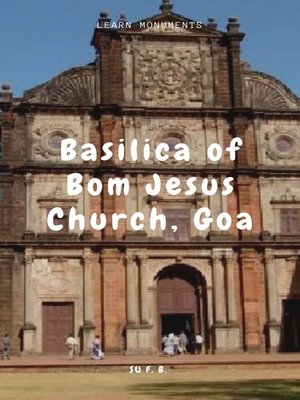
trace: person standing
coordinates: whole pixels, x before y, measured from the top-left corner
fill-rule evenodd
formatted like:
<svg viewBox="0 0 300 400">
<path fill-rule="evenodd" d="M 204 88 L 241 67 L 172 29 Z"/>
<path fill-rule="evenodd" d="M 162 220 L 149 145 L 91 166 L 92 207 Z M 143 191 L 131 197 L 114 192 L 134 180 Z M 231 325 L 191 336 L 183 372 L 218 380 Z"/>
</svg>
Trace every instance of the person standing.
<svg viewBox="0 0 300 400">
<path fill-rule="evenodd" d="M 165 342 L 164 354 L 166 354 L 170 356 L 174 356 L 174 334 L 172 333 L 171 332 L 168 336 L 166 343 Z"/>
<path fill-rule="evenodd" d="M 77 345 L 77 341 L 74 336 L 71 332 L 66 340 L 66 346 L 68 350 L 68 359 L 73 360 L 75 357 L 75 353 Z"/>
<path fill-rule="evenodd" d="M 187 352 L 187 346 L 188 340 L 186 335 L 183 330 L 180 334 L 179 339 L 180 344 L 181 354 L 186 354 Z"/>
<path fill-rule="evenodd" d="M 3 340 L 3 347 L 2 360 L 4 360 L 6 358 L 8 360 L 10 359 L 11 343 L 11 342 L 10 338 L 8 334 L 5 334 Z"/>
<path fill-rule="evenodd" d="M 104 354 L 102 351 L 100 339 L 100 336 L 98 335 L 96 335 L 94 341 L 93 340 L 92 350 L 91 359 L 96 360 L 100 360 L 104 359 Z"/>
<path fill-rule="evenodd" d="M 203 337 L 202 336 L 200 333 L 197 333 L 195 339 L 195 354 L 201 354 L 202 350 Z"/>
<path fill-rule="evenodd" d="M 161 340 L 162 347 L 162 351 L 164 351 L 166 343 L 168 340 L 168 336 L 165 334 L 164 334 Z"/>
<path fill-rule="evenodd" d="M 178 355 L 180 353 L 179 349 L 179 345 L 180 341 L 179 337 L 176 333 L 173 338 L 174 351 L 174 355 Z"/>
</svg>

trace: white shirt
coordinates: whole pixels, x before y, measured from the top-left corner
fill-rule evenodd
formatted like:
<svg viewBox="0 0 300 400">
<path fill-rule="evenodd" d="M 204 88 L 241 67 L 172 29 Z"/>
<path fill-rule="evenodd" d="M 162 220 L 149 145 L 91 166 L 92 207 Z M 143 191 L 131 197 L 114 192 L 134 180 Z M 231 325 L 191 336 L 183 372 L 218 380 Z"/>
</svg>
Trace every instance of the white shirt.
<svg viewBox="0 0 300 400">
<path fill-rule="evenodd" d="M 77 344 L 77 340 L 73 337 L 68 337 L 66 341 L 66 345 L 69 346 L 76 346 Z"/>
<path fill-rule="evenodd" d="M 201 335 L 196 335 L 196 343 L 198 344 L 202 344 L 203 340 L 203 339 Z"/>
</svg>

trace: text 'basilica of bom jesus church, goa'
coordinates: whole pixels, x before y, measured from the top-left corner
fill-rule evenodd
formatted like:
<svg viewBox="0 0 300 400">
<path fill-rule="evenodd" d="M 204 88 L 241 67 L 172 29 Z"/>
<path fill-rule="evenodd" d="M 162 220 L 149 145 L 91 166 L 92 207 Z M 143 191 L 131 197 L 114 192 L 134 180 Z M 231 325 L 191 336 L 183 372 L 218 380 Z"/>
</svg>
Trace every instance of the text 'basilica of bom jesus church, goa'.
<svg viewBox="0 0 300 400">
<path fill-rule="evenodd" d="M 0 335 L 7 333 L 12 337 L 13 352 L 25 354 L 58 354 L 65 350 L 65 339 L 71 331 L 79 337 L 80 350 L 85 353 L 95 335 L 100 335 L 106 354 L 155 354 L 161 350 L 161 338 L 164 334 L 185 332 L 189 335 L 200 332 L 203 337 L 203 353 L 300 351 L 300 99 L 274 77 L 253 70 L 241 59 L 240 50 L 244 36 L 235 18 L 229 18 L 226 29 L 220 31 L 215 20 L 210 19 L 199 27 L 189 19 L 174 12 L 172 2 L 164 0 L 157 15 L 121 28 L 104 27 L 112 21 L 102 12 L 91 40 L 98 56 L 92 63 L 65 71 L 51 80 L 25 92 L 22 98 L 14 98 L 8 85 L 2 85 L 0 101 L 1 117 L 0 206 Z M 79 156 L 69 163 L 60 161 L 60 143 L 63 138 L 74 138 L 79 144 L 92 143 L 99 149 L 106 142 L 118 143 L 123 138 L 127 144 L 136 138 L 142 144 L 148 137 L 153 144 L 165 142 L 173 149 L 178 142 L 186 143 L 192 151 L 190 162 L 176 162 L 170 157 L 165 163 L 156 159 L 119 161 L 116 157 L 108 161 L 84 162 Z M 139 210 L 146 215 L 153 206 L 167 216 L 168 226 L 176 224 L 179 230 L 151 231 L 146 225 L 143 231 L 135 231 L 125 222 L 115 231 L 109 223 L 103 231 L 69 231 L 67 210 L 72 207 L 87 216 L 94 212 L 131 214 Z M 177 175 L 183 182 L 190 176 L 216 179 L 221 183 L 228 175 L 235 178 L 234 191 L 227 198 L 220 194 L 205 197 L 200 191 L 192 196 L 170 196 L 167 192 L 153 198 L 145 194 L 145 185 L 158 172 L 163 181 Z M 227 211 L 234 219 L 239 212 L 251 213 L 254 229 L 239 231 L 233 223 L 230 230 L 222 233 L 214 222 L 207 231 L 196 231 L 191 216 L 201 207 L 211 208 L 213 216 Z M 73 172 L 81 172 L 86 183 L 95 176 L 105 184 L 101 196 L 91 197 L 85 189 L 79 196 L 67 196 L 66 177 Z M 220 162 L 214 162 L 207 158 L 206 148 L 212 143 L 219 143 L 225 148 L 235 136 L 242 138 L 244 144 L 233 162 L 225 152 Z M 131 186 L 129 196 L 109 196 L 105 187 L 110 177 L 128 177 Z M 54 207 L 61 207 L 65 212 L 62 231 L 55 233 L 47 228 L 47 213 Z"/>
</svg>

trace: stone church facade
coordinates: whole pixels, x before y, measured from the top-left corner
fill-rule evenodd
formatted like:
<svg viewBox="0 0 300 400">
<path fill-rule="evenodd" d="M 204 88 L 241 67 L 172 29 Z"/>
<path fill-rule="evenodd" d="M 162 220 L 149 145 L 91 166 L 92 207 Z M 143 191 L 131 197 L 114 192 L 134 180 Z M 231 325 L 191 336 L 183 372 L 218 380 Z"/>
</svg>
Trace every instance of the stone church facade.
<svg viewBox="0 0 300 400">
<path fill-rule="evenodd" d="M 226 31 L 220 31 L 213 18 L 200 28 L 190 25 L 191 20 L 175 13 L 169 1 L 164 0 L 157 15 L 123 29 L 107 28 L 111 23 L 107 13 L 101 13 L 92 41 L 98 56 L 91 64 L 66 71 L 46 83 L 25 92 L 23 98 L 14 98 L 8 85 L 3 85 L 1 93 L 0 226 L 0 334 L 11 334 L 14 352 L 47 354 L 64 351 L 65 338 L 71 330 L 79 337 L 81 351 L 86 352 L 95 334 L 100 334 L 106 353 L 155 353 L 159 351 L 162 334 L 184 330 L 189 334 L 200 332 L 204 338 L 204 351 L 208 353 L 255 351 L 298 351 L 300 347 L 300 99 L 278 80 L 266 74 L 254 71 L 241 59 L 240 50 L 243 37 L 236 19 L 229 19 Z M 61 162 L 60 141 L 68 137 L 76 139 L 79 144 L 92 143 L 100 150 L 102 143 L 150 139 L 153 144 L 167 142 L 171 150 L 181 141 L 193 149 L 190 162 L 158 162 L 152 154 L 149 160 L 131 161 L 127 150 L 124 163 L 115 157 L 109 161 L 84 162 L 79 156 L 72 162 Z M 144 189 L 152 174 L 158 171 L 164 182 L 171 177 L 215 178 L 221 183 L 226 176 L 234 176 L 236 183 L 232 195 L 203 196 L 200 189 L 194 196 L 171 196 L 166 192 L 158 197 L 147 197 Z M 109 218 L 114 213 L 142 211 L 146 216 L 153 206 L 179 225 L 178 231 L 152 231 L 145 225 L 145 231 L 134 232 L 127 222 L 114 231 Z M 227 232 L 221 232 L 214 222 L 208 231 L 198 232 L 192 224 L 193 213 L 201 207 L 209 207 L 215 215 L 227 211 L 235 219 L 238 212 L 250 212 L 253 218 L 253 231 L 238 231 L 234 226 Z M 103 231 L 69 231 L 67 212 L 72 207 L 86 215 L 102 212 L 108 216 L 108 224 Z M 80 171 L 84 176 L 84 186 L 93 177 L 101 179 L 105 188 L 100 196 L 92 197 L 84 190 L 80 196 L 70 197 L 65 190 L 67 174 Z M 234 162 L 226 154 L 218 164 L 206 158 L 206 148 L 210 143 L 219 143 L 225 148 L 236 135 L 245 142 Z M 53 233 L 46 227 L 47 212 L 56 205 L 66 210 L 63 232 Z M 127 177 L 131 184 L 129 196 L 109 196 L 106 189 L 109 177 Z"/>
</svg>

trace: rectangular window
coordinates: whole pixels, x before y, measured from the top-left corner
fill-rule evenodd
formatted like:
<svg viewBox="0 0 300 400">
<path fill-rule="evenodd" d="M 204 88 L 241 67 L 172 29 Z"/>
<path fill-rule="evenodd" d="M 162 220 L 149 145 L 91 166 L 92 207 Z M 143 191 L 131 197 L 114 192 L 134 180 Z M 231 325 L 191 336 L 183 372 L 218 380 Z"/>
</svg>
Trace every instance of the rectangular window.
<svg viewBox="0 0 300 400">
<path fill-rule="evenodd" d="M 280 212 L 280 223 L 281 229 L 280 229 L 282 234 L 300 234 L 300 209 L 291 209 L 285 208 L 287 209 L 281 209 Z"/>
<path fill-rule="evenodd" d="M 187 209 L 165 209 L 162 213 L 166 216 L 167 222 L 167 226 L 164 232 L 164 240 L 169 241 L 175 241 L 182 242 L 190 240 L 190 211 Z M 172 226 L 177 226 L 177 231 L 173 233 Z"/>
</svg>

